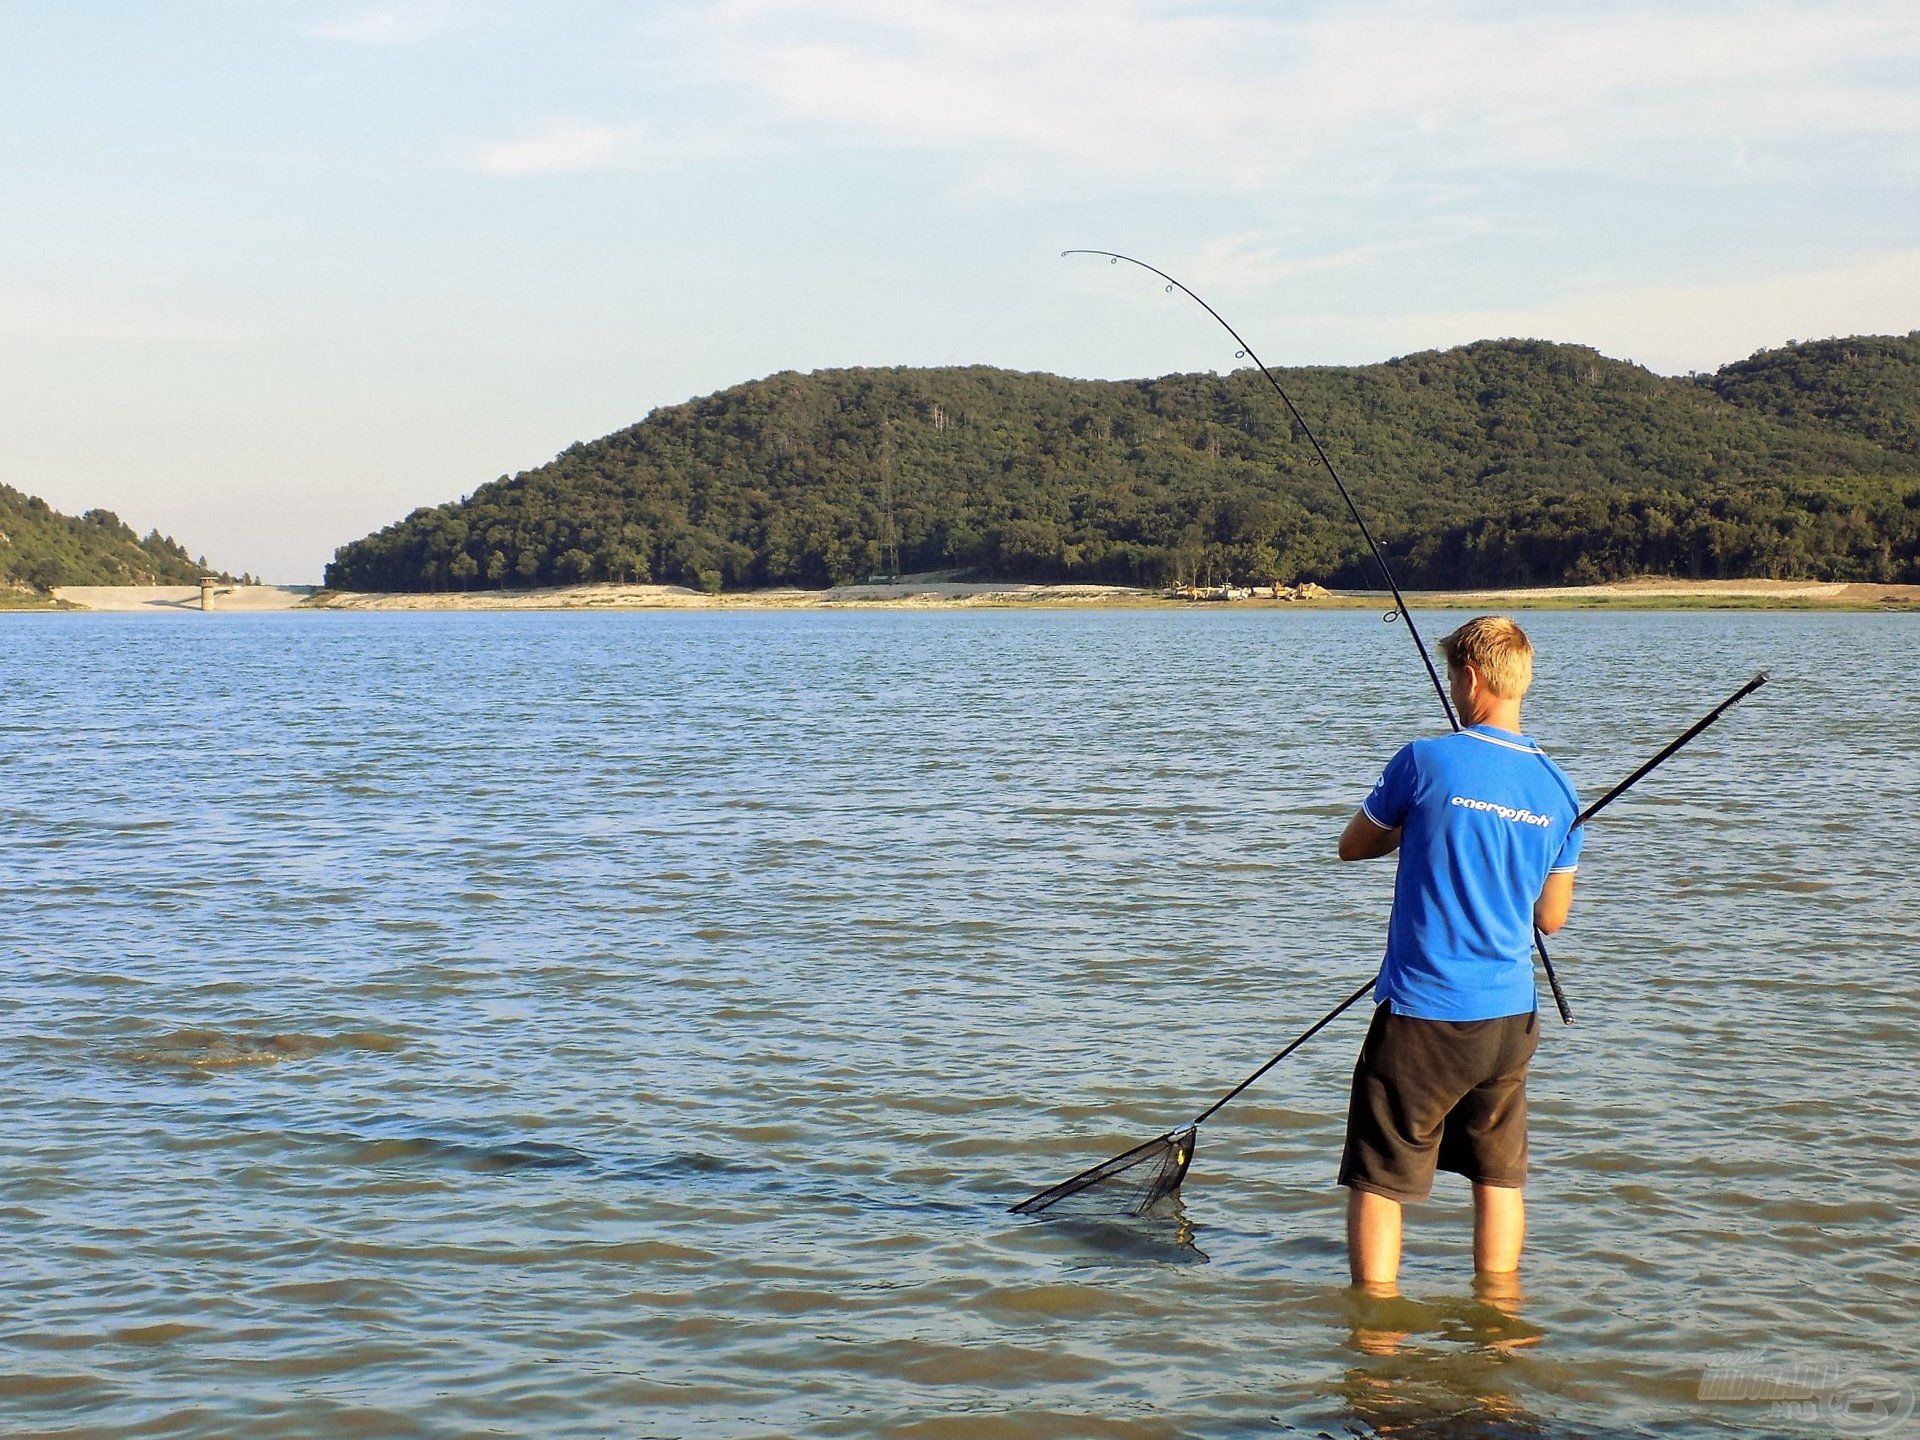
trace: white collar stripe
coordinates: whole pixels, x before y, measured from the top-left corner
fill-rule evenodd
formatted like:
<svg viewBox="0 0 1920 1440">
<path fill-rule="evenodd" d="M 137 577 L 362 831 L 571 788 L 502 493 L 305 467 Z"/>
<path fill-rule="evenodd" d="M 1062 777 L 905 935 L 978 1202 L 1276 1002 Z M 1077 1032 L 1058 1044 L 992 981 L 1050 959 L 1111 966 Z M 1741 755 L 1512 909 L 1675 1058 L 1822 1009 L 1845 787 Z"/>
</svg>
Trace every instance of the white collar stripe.
<svg viewBox="0 0 1920 1440">
<path fill-rule="evenodd" d="M 1536 746 L 1514 742 L 1487 735 L 1469 727 L 1459 732 L 1482 741 L 1527 754 L 1538 754 L 1542 753 Z"/>
</svg>

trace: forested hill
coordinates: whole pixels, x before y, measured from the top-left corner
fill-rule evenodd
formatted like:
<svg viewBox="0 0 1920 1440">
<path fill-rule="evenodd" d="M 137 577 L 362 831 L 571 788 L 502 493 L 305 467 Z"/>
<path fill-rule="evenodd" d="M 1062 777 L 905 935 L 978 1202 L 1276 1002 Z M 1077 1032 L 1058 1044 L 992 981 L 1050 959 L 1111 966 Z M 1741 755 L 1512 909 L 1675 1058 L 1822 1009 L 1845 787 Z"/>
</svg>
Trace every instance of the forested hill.
<svg viewBox="0 0 1920 1440">
<path fill-rule="evenodd" d="M 0 484 L 0 584 L 25 585 L 43 589 L 61 585 L 187 584 L 206 572 L 204 560 L 196 562 L 182 546 L 154 530 L 143 539 L 109 510 L 93 509 L 76 518 L 54 510 L 43 500 Z"/>
<path fill-rule="evenodd" d="M 891 536 L 902 572 L 958 568 L 1004 577 L 1150 583 L 1185 575 L 1373 584 L 1357 534 L 1306 442 L 1255 370 L 1100 383 L 975 367 L 783 373 L 651 414 L 643 422 L 341 548 L 326 575 L 329 586 L 430 591 L 627 578 L 729 589 L 842 582 L 889 569 Z M 1636 573 L 1920 580 L 1920 336 L 1823 342 L 1764 353 L 1712 375 L 1670 380 L 1580 347 L 1529 341 L 1487 342 L 1360 367 L 1291 369 L 1281 376 L 1410 584 L 1429 587 L 1598 580 Z"/>
<path fill-rule="evenodd" d="M 1716 394 L 1737 404 L 1797 422 L 1819 422 L 1858 435 L 1894 450 L 1920 458 L 1920 331 L 1904 336 L 1867 336 L 1811 342 L 1759 353 L 1748 360 L 1729 365 L 1704 381 Z"/>
</svg>

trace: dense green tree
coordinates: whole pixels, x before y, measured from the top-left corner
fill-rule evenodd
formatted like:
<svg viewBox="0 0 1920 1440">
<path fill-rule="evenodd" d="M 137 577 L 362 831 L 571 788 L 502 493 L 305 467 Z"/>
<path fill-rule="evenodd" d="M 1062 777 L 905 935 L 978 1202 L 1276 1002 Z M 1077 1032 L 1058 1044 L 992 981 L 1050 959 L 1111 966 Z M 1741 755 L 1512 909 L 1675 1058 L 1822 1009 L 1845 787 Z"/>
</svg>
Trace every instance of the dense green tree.
<svg viewBox="0 0 1920 1440">
<path fill-rule="evenodd" d="M 142 539 L 110 510 L 92 509 L 77 517 L 62 514 L 37 497 L 0 484 L 0 584 L 27 585 L 44 589 L 63 585 L 190 584 L 208 572 L 204 558 L 196 562 L 180 544 L 154 530 Z"/>
<path fill-rule="evenodd" d="M 1833 427 L 1865 438 L 1889 449 L 1920 457 L 1920 388 L 1914 381 L 1920 366 L 1920 330 L 1901 336 L 1862 336 L 1801 343 L 1763 352 L 1696 380 L 1719 397 L 1793 422 Z"/>
<path fill-rule="evenodd" d="M 973 367 L 787 372 L 654 413 L 636 425 L 343 547 L 328 570 L 328 584 L 347 589 L 433 589 L 449 584 L 536 585 L 583 579 L 654 580 L 711 589 L 844 583 L 881 570 L 891 536 L 903 570 L 959 569 L 1008 578 L 1146 583 L 1182 578 L 1375 583 L 1360 537 L 1300 431 L 1255 371 L 1101 383 Z M 1920 336 L 1825 341 L 1761 354 L 1712 376 L 1670 380 L 1580 347 L 1525 340 L 1485 342 L 1359 368 L 1300 368 L 1283 377 L 1409 584 L 1437 587 L 1604 579 L 1640 572 L 1706 576 L 1801 575 L 1920 580 Z"/>
</svg>

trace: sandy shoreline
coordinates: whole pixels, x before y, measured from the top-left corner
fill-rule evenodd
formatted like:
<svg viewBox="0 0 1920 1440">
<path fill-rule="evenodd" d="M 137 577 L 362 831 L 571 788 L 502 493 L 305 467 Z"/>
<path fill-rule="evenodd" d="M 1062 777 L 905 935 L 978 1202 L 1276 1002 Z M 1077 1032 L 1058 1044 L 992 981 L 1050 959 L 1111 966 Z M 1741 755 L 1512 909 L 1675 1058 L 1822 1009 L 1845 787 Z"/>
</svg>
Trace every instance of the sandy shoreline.
<svg viewBox="0 0 1920 1440">
<path fill-rule="evenodd" d="M 52 598 L 70 608 L 89 611 L 134 612 L 201 611 L 200 588 L 195 586 L 63 586 L 52 589 Z M 249 612 L 288 610 L 302 607 L 312 593 L 310 588 L 261 585 L 219 586 L 214 598 L 214 610 Z"/>
<path fill-rule="evenodd" d="M 1482 605 L 1503 605 L 1518 608 L 1784 608 L 1830 608 L 1881 609 L 1920 606 L 1920 585 L 1800 580 L 1681 580 L 1664 577 L 1644 577 L 1595 585 L 1408 593 L 1409 602 L 1422 608 L 1457 608 Z"/>
<path fill-rule="evenodd" d="M 1033 608 L 1194 607 L 1214 610 L 1374 608 L 1388 599 L 1383 591 L 1336 592 L 1302 600 L 1277 600 L 1260 596 L 1226 602 L 1195 602 L 1169 598 L 1159 591 L 1127 586 L 1029 584 L 908 578 L 895 585 L 848 585 L 825 590 L 777 589 L 714 595 L 672 585 L 596 584 L 531 590 L 434 593 L 355 593 L 260 585 L 227 588 L 215 597 L 213 613 L 281 611 L 301 609 L 441 612 L 507 610 L 753 610 L 876 608 L 927 609 L 1014 607 Z M 1920 608 L 1920 586 L 1781 580 L 1698 581 L 1646 578 L 1598 585 L 1407 593 L 1414 608 L 1603 609 L 1755 608 L 1874 610 Z M 52 595 L 67 608 L 93 611 L 201 614 L 197 587 L 58 587 Z"/>
<path fill-rule="evenodd" d="M 1262 595 L 1222 603 L 1170 598 L 1158 589 L 1103 585 L 1049 585 L 908 578 L 895 585 L 848 585 L 825 590 L 775 589 L 714 595 L 674 586 L 601 584 L 538 590 L 441 594 L 368 594 L 322 591 L 309 602 L 314 608 L 364 610 L 627 609 L 1037 608 L 1188 607 L 1213 610 L 1374 608 L 1390 600 L 1385 591 L 1326 592 L 1306 600 L 1273 599 Z M 1406 593 L 1414 608 L 1741 608 L 1880 609 L 1920 606 L 1920 586 L 1777 580 L 1694 581 L 1647 578 L 1599 585 Z"/>
<path fill-rule="evenodd" d="M 909 578 L 896 585 L 850 585 L 821 590 L 783 588 L 714 594 L 676 586 L 641 584 L 595 584 L 534 590 L 435 594 L 320 592 L 312 601 L 314 608 L 365 610 L 619 609 L 803 609 L 887 606 L 911 608 L 959 608 L 979 606 L 1102 606 L 1177 603 L 1164 601 L 1157 591 L 1122 586 L 1033 584 Z"/>
</svg>

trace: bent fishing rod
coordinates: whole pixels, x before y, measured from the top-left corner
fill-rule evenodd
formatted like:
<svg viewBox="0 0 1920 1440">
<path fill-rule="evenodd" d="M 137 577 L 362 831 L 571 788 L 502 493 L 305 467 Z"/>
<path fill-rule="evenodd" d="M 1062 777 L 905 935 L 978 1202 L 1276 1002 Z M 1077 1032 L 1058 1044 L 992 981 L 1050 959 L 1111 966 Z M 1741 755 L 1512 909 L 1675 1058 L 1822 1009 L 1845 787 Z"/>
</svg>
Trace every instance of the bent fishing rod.
<svg viewBox="0 0 1920 1440">
<path fill-rule="evenodd" d="M 1093 255 L 1108 258 L 1111 265 L 1124 261 L 1165 280 L 1169 292 L 1177 288 L 1197 304 L 1230 335 L 1239 347 L 1236 357 L 1249 359 L 1262 373 L 1308 441 L 1333 482 L 1368 547 L 1393 598 L 1395 609 L 1384 618 L 1403 619 L 1452 731 L 1458 732 L 1462 727 L 1429 652 L 1419 632 L 1384 553 L 1316 435 L 1277 378 L 1247 342 L 1224 317 L 1187 285 L 1151 264 L 1125 254 L 1097 249 L 1068 249 L 1061 255 Z M 1536 926 L 1533 937 L 1556 1007 L 1565 1026 L 1574 1023 L 1571 1011 L 1540 930 Z"/>
<path fill-rule="evenodd" d="M 1247 358 L 1260 370 L 1312 447 L 1335 486 L 1366 543 L 1393 598 L 1396 610 L 1386 618 L 1403 618 L 1452 729 L 1460 728 L 1446 689 L 1421 638 L 1384 553 L 1316 435 L 1279 381 L 1238 331 L 1206 301 L 1180 281 L 1144 261 L 1120 253 L 1094 249 L 1071 249 L 1061 252 L 1062 256 L 1091 255 L 1107 257 L 1112 265 L 1124 261 L 1165 280 L 1169 290 L 1178 289 L 1202 308 L 1240 346 L 1236 358 Z"/>
<path fill-rule="evenodd" d="M 1177 1147 L 1176 1165 L 1170 1183 L 1156 1186 L 1153 1198 L 1177 1188 L 1194 1156 L 1197 1129 L 1370 992 L 1378 977 L 1370 979 L 1185 1125 L 1174 1128 L 1009 1207 L 1013 1214 L 1039 1214 L 1058 1200 L 1079 1192 L 1091 1182 L 1155 1148 L 1172 1145 Z M 1575 828 L 1585 824 L 1722 717 L 1730 708 L 1768 682 L 1767 672 L 1760 672 L 1579 814 L 1574 822 Z"/>
</svg>

